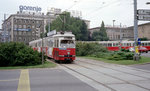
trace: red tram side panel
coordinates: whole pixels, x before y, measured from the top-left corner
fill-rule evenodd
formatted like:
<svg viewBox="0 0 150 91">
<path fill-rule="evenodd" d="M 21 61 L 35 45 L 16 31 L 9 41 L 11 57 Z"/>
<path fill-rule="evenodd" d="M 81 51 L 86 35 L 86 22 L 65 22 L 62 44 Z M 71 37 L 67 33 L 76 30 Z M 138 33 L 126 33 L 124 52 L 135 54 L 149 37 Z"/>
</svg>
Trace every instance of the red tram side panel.
<svg viewBox="0 0 150 91">
<path fill-rule="evenodd" d="M 105 47 L 110 51 L 119 51 L 121 46 L 122 49 L 128 49 L 132 47 L 134 47 L 134 41 L 130 41 L 124 40 L 126 41 L 121 41 L 121 44 L 120 41 L 82 41 L 82 43 L 99 43 L 101 45 Z M 147 48 L 150 52 L 150 41 L 141 41 L 141 45 L 139 46 L 143 47 Z M 79 42 L 81 42 L 80 40 Z"/>
</svg>

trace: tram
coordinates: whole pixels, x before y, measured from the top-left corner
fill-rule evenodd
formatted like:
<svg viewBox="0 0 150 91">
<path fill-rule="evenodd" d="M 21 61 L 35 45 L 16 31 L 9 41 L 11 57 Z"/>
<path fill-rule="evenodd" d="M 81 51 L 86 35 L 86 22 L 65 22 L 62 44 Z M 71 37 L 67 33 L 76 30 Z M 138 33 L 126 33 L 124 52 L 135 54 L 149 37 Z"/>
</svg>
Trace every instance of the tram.
<svg viewBox="0 0 150 91">
<path fill-rule="evenodd" d="M 103 46 L 105 46 L 108 50 L 112 51 L 116 51 L 120 50 L 120 46 L 122 49 L 129 49 L 129 48 L 134 46 L 134 41 L 122 41 L 120 44 L 120 41 L 83 41 L 81 42 L 90 43 L 98 43 Z M 139 45 L 148 49 L 150 52 L 150 41 L 141 41 L 141 45 Z"/>
<path fill-rule="evenodd" d="M 30 46 L 35 50 L 39 51 L 40 52 L 42 51 L 42 47 L 45 54 L 46 55 L 51 58 L 52 58 L 56 61 L 63 61 L 72 62 L 74 61 L 76 56 L 75 51 L 75 35 L 72 34 L 72 32 L 55 32 L 57 33 L 53 33 L 49 35 L 49 36 L 42 39 L 35 40 L 30 42 L 29 45 Z M 42 46 L 43 44 L 43 48 Z"/>
</svg>

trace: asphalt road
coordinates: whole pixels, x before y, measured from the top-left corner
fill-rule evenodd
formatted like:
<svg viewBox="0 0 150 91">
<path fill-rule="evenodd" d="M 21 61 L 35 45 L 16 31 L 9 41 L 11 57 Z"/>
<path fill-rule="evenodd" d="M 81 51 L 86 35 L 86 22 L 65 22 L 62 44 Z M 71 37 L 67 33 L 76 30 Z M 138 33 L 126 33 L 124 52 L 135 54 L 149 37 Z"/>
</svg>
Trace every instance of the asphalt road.
<svg viewBox="0 0 150 91">
<path fill-rule="evenodd" d="M 143 64 L 133 65 L 130 67 L 134 67 L 139 69 L 148 70 L 150 71 L 150 63 L 146 63 L 148 64 Z M 141 56 L 150 57 L 150 51 L 147 53 L 141 53 Z"/>
<path fill-rule="evenodd" d="M 0 70 L 0 91 L 17 91 L 19 78 L 20 76 L 20 70 Z"/>
<path fill-rule="evenodd" d="M 131 67 L 119 65 L 105 63 L 97 61 L 95 61 L 87 59 L 83 59 L 77 58 L 77 61 L 73 64 L 65 64 L 66 67 L 60 66 L 59 66 L 55 68 L 32 69 L 9 70 L 0 70 L 0 91 L 113 91 L 111 90 L 118 91 L 150 91 L 150 70 L 150 64 L 142 65 L 135 65 Z M 143 71 L 136 68 L 145 69 Z M 149 57 L 149 54 L 141 54 L 144 55 L 148 55 Z M 149 71 L 145 71 L 145 70 L 149 70 Z M 65 68 L 68 67 L 69 69 Z"/>
<path fill-rule="evenodd" d="M 97 90 L 85 83 L 73 76 L 65 71 L 61 69 L 52 69 L 46 68 L 48 69 L 24 69 L 28 72 L 26 73 L 20 73 L 23 71 L 21 70 L 0 70 L 0 91 L 97 91 Z M 27 81 L 27 77 L 24 76 L 27 75 L 29 76 L 29 84 Z M 20 74 L 23 74 L 23 78 L 21 79 L 21 75 Z M 29 85 L 29 87 L 28 87 L 24 85 Z M 19 87 L 20 85 L 20 90 L 18 89 Z M 19 80 L 23 80 L 21 81 Z"/>
</svg>

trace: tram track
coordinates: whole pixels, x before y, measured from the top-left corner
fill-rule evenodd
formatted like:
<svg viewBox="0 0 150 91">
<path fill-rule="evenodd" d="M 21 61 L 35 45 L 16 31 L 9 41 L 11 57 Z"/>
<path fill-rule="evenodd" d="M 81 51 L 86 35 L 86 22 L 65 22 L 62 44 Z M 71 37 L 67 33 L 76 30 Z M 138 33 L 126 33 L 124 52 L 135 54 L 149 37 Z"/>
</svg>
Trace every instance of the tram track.
<svg viewBox="0 0 150 91">
<path fill-rule="evenodd" d="M 127 84 L 135 85 L 136 86 L 150 91 L 150 89 L 143 87 L 139 85 L 133 83 L 119 78 L 115 76 L 110 75 L 103 72 L 98 71 L 89 67 L 87 67 L 79 64 L 77 65 L 91 70 L 92 70 L 96 72 L 101 73 L 105 75 L 113 78 L 116 79 L 120 80 L 126 83 Z M 120 82 L 119 84 L 121 84 Z M 122 84 L 124 84 L 123 82 Z M 150 79 L 149 78 L 149 80 L 150 80 Z M 115 82 L 115 84 L 116 84 L 116 83 Z"/>
<path fill-rule="evenodd" d="M 80 75 L 88 79 L 89 79 L 94 82 L 105 87 L 106 88 L 110 90 L 108 91 L 118 91 L 114 89 L 98 81 L 97 81 L 94 79 L 85 75 L 86 74 L 83 74 L 67 66 L 67 64 L 57 63 L 53 61 L 55 60 L 51 59 L 48 59 L 48 61 L 50 61 L 56 64 L 60 67 L 64 69 L 64 70 L 67 69 Z M 76 65 L 77 64 L 73 62 L 72 64 Z M 99 89 L 96 90 L 101 91 Z"/>
<path fill-rule="evenodd" d="M 135 76 L 144 78 L 150 80 L 150 77 L 145 77 L 134 74 L 128 72 L 122 71 L 108 67 L 104 66 L 104 65 L 92 63 L 79 60 L 78 61 L 92 65 L 94 65 L 105 68 L 109 69 L 123 73 Z M 148 73 L 150 74 L 150 72 L 136 69 L 132 69 L 132 70 L 139 71 L 143 72 Z M 122 67 L 124 67 L 123 65 Z"/>
<path fill-rule="evenodd" d="M 94 79 L 83 74 L 67 66 L 63 64 L 60 64 L 60 66 L 62 66 L 68 69 L 81 75 L 97 83 L 111 90 L 112 91 L 118 91 L 114 89 L 98 81 L 97 81 Z"/>
<path fill-rule="evenodd" d="M 104 87 L 109 89 L 111 91 L 119 91 L 117 90 L 110 86 L 110 85 L 115 84 L 128 84 L 133 85 L 139 88 L 146 89 L 144 90 L 150 91 L 150 89 L 142 86 L 135 83 L 134 82 L 136 81 L 131 82 L 133 81 L 129 81 L 119 78 L 116 76 L 111 75 L 104 72 L 99 72 L 101 71 L 96 70 L 93 68 L 86 66 L 87 65 L 97 66 L 100 67 L 109 69 L 119 72 L 121 72 L 124 74 L 127 74 L 143 78 L 147 80 L 150 80 L 150 78 L 145 77 L 136 75 L 131 73 L 126 72 L 122 72 L 123 71 L 118 70 L 108 67 L 104 66 L 104 65 L 92 63 L 79 60 L 77 61 L 79 62 L 76 62 L 70 65 L 71 64 L 58 64 L 58 65 L 63 67 L 78 74 L 83 76 L 88 79 L 93 80 L 91 81 L 95 82 L 100 85 L 104 86 Z M 122 81 L 123 83 L 118 82 L 120 83 L 105 83 L 101 82 L 90 76 L 79 71 L 72 67 L 74 66 L 78 66 L 79 68 L 81 67 L 92 71 L 98 73 L 102 74 L 108 77 L 109 77 Z M 137 82 L 140 81 L 139 79 Z M 143 81 L 145 80 L 140 80 Z"/>
</svg>

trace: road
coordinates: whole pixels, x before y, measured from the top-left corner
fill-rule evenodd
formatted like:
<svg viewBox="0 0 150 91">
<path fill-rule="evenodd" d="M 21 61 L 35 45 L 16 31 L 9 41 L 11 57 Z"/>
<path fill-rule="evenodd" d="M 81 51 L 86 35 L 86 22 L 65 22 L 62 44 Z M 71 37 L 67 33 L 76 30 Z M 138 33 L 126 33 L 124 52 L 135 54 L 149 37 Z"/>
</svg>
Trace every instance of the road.
<svg viewBox="0 0 150 91">
<path fill-rule="evenodd" d="M 150 51 L 147 53 L 141 53 L 141 56 L 150 57 Z"/>
<path fill-rule="evenodd" d="M 148 64 L 142 64 L 134 65 L 130 66 L 133 67 L 145 70 L 149 70 L 150 72 L 150 63 L 146 63 Z M 150 51 L 147 53 L 142 53 L 141 56 L 150 57 Z"/>
<path fill-rule="evenodd" d="M 30 69 L 10 70 L 0 70 L 0 91 L 150 91 L 150 71 L 142 70 L 136 68 L 125 66 L 113 64 L 106 63 L 87 59 L 77 58 L 76 62 L 72 64 L 61 64 L 57 66 L 59 67 L 53 68 L 34 69 Z"/>
<path fill-rule="evenodd" d="M 50 68 L 44 69 L 45 68 L 41 69 L 32 69 L 14 70 L 0 70 L 0 91 L 97 91 L 97 90 L 83 82 L 65 71 L 61 69 L 57 68 L 54 69 Z M 30 77 L 29 78 L 29 79 L 26 78 Z M 24 75 L 21 75 L 22 74 Z"/>
</svg>

